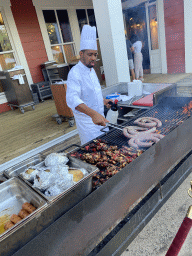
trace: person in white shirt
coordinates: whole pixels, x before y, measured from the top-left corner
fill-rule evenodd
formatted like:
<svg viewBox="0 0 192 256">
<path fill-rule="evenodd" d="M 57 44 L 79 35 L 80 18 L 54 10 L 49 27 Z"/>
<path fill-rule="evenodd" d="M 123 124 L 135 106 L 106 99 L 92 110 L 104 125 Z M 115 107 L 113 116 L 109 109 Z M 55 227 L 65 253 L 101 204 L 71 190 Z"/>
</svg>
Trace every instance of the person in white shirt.
<svg viewBox="0 0 192 256">
<path fill-rule="evenodd" d="M 133 35 L 131 39 L 131 41 L 133 45 L 132 45 L 134 48 L 134 58 L 135 74 L 136 80 L 141 79 L 139 80 L 144 81 L 143 76 L 143 68 L 142 64 L 143 60 L 143 56 L 141 52 L 142 46 L 142 42 L 139 40 L 137 35 Z"/>
<path fill-rule="evenodd" d="M 104 104 L 109 108 L 110 105 L 108 103 L 110 100 L 103 99 L 101 88 L 98 78 L 94 69 L 93 70 L 97 56 L 96 28 L 88 25 L 84 25 L 82 31 L 81 35 L 80 50 L 80 59 L 79 63 L 74 66 L 70 71 L 68 75 L 67 82 L 67 90 L 66 97 L 67 105 L 72 109 L 75 119 L 81 142 L 82 145 L 93 139 L 103 134 L 100 130 L 105 126 L 108 121 L 104 116 Z"/>
</svg>

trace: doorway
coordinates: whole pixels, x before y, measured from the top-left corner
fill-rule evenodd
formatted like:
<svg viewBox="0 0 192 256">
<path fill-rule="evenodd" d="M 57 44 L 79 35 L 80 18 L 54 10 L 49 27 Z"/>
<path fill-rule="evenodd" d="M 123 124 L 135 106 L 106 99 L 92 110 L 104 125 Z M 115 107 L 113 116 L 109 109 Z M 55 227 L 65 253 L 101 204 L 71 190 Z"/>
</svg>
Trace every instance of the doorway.
<svg viewBox="0 0 192 256">
<path fill-rule="evenodd" d="M 125 29 L 128 38 L 131 42 L 131 38 L 135 33 L 139 37 L 143 44 L 142 52 L 143 56 L 143 68 L 145 74 L 150 73 L 161 73 L 161 61 L 159 45 L 158 24 L 157 12 L 156 5 L 156 1 L 153 0 L 146 3 L 143 3 L 134 7 L 130 7 L 123 10 Z"/>
<path fill-rule="evenodd" d="M 147 30 L 146 13 L 145 4 L 141 4 L 141 5 L 124 10 L 124 14 L 125 24 L 126 28 L 127 38 L 131 41 L 132 36 L 135 34 L 139 37 L 143 44 L 142 52 L 143 56 L 143 65 L 144 73 L 150 73 L 150 60 L 149 56 L 148 37 Z"/>
</svg>

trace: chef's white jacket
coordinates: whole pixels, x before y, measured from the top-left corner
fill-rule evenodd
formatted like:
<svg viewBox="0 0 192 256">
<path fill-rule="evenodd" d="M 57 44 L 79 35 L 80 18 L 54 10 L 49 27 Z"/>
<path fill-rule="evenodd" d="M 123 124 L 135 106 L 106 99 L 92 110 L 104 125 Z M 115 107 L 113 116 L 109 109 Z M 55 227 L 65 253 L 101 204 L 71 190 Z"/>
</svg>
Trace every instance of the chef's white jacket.
<svg viewBox="0 0 192 256">
<path fill-rule="evenodd" d="M 100 114 L 104 116 L 104 109 L 103 98 L 100 84 L 97 76 L 94 69 L 86 67 L 80 60 L 79 63 L 73 67 L 70 71 L 68 75 L 67 84 L 67 91 L 66 95 L 67 105 L 72 109 L 75 119 L 77 127 L 81 141 L 81 144 L 84 144 L 93 139 L 103 134 L 100 130 L 104 126 L 99 126 L 94 124 L 91 118 L 87 115 L 75 109 L 78 105 L 84 103 L 90 108 L 96 111 Z"/>
</svg>

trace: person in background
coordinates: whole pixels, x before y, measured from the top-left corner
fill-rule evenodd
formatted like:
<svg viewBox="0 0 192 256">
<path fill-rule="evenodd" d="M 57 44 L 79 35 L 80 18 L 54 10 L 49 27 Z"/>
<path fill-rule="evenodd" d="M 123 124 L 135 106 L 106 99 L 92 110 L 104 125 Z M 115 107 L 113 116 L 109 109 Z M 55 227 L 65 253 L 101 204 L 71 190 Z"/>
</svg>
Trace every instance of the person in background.
<svg viewBox="0 0 192 256">
<path fill-rule="evenodd" d="M 101 130 L 109 121 L 105 119 L 104 114 L 104 104 L 109 108 L 110 106 L 108 102 L 112 100 L 103 99 L 101 88 L 98 78 L 93 68 L 95 64 L 97 57 L 96 27 L 92 27 L 88 25 L 84 25 L 82 31 L 81 35 L 80 48 L 80 60 L 70 71 L 68 75 L 67 82 L 67 89 L 66 98 L 67 104 L 72 110 L 75 118 L 77 129 L 79 133 L 81 144 L 84 144 L 93 139 L 103 134 Z"/>
<path fill-rule="evenodd" d="M 135 80 L 135 75 L 134 68 L 133 57 L 132 52 L 134 51 L 134 47 L 133 47 L 131 42 L 129 41 L 131 40 L 126 39 L 127 52 L 128 56 L 129 68 L 131 73 L 132 79 L 133 80 Z"/>
<path fill-rule="evenodd" d="M 142 67 L 143 57 L 141 51 L 142 47 L 142 43 L 139 39 L 137 35 L 133 35 L 131 39 L 131 41 L 133 45 L 132 45 L 134 48 L 134 58 L 135 74 L 136 80 L 139 80 L 144 81 L 143 76 L 143 65 Z"/>
</svg>

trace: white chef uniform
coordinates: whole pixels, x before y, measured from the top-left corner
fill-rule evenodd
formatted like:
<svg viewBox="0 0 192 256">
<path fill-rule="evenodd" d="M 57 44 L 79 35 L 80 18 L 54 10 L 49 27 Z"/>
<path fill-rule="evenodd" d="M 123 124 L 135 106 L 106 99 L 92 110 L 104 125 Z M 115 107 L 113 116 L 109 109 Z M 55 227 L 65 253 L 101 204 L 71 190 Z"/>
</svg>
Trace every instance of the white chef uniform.
<svg viewBox="0 0 192 256">
<path fill-rule="evenodd" d="M 104 126 L 95 125 L 92 120 L 89 116 L 75 109 L 78 105 L 84 103 L 90 108 L 96 111 L 100 114 L 104 116 L 104 109 L 103 98 L 100 84 L 94 69 L 86 67 L 80 60 L 79 63 L 73 67 L 70 71 L 68 75 L 67 84 L 67 92 L 66 97 L 68 106 L 72 109 L 75 119 L 77 127 L 81 141 L 81 144 L 84 144 L 93 139 L 103 134 L 100 130 Z M 96 37 L 96 29 L 89 31 L 89 26 L 92 30 L 94 28 L 87 25 L 84 25 L 81 37 L 81 41 L 80 50 L 97 50 Z"/>
</svg>

